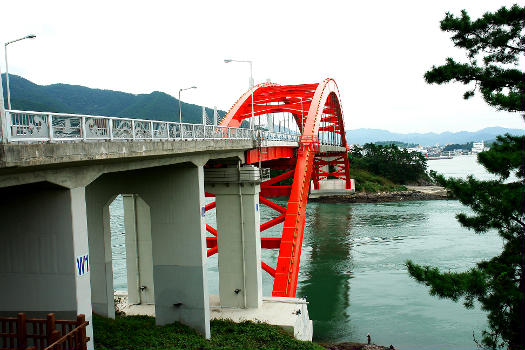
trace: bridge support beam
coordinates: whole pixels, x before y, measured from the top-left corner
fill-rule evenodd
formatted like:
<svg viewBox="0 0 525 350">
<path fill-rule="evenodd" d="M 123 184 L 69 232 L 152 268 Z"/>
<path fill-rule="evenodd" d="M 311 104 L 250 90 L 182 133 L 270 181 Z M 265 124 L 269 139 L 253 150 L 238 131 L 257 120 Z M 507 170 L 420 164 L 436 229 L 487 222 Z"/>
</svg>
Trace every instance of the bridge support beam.
<svg viewBox="0 0 525 350">
<path fill-rule="evenodd" d="M 240 171 L 236 168 L 216 169 L 220 171 L 225 171 L 223 181 L 227 181 L 229 175 L 232 182 L 218 183 L 210 183 L 213 179 L 207 180 L 206 190 L 216 195 L 217 238 L 219 273 L 219 295 L 221 307 L 242 308 L 259 308 L 262 304 L 261 252 L 260 239 L 260 222 L 259 199 L 260 187 L 258 169 L 250 166 L 241 168 L 241 175 L 238 177 L 232 174 Z M 243 169 L 247 169 L 251 174 L 241 181 Z"/>
<path fill-rule="evenodd" d="M 123 195 L 126 255 L 127 278 L 128 294 L 128 302 L 130 305 L 137 304 L 154 304 L 153 258 L 152 251 L 150 208 L 147 204 L 139 195 Z"/>
</svg>

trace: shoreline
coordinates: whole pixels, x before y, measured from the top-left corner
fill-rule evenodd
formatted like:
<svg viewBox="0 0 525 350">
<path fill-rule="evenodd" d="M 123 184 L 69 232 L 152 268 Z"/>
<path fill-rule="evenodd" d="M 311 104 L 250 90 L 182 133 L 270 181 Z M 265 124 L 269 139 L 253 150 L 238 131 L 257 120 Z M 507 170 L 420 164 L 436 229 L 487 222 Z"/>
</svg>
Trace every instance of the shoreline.
<svg viewBox="0 0 525 350">
<path fill-rule="evenodd" d="M 324 203 L 373 203 L 396 202 L 422 200 L 442 200 L 451 199 L 447 195 L 447 191 L 443 187 L 437 186 L 405 186 L 409 189 L 406 191 L 382 192 L 377 193 L 357 192 L 351 194 L 322 196 L 314 199 L 309 199 L 309 201 Z"/>
<path fill-rule="evenodd" d="M 395 350 L 395 347 L 391 345 L 393 347 L 379 345 L 372 343 L 371 344 L 354 342 L 330 343 L 322 343 L 317 343 L 324 347 L 328 350 L 391 350 Z"/>
</svg>

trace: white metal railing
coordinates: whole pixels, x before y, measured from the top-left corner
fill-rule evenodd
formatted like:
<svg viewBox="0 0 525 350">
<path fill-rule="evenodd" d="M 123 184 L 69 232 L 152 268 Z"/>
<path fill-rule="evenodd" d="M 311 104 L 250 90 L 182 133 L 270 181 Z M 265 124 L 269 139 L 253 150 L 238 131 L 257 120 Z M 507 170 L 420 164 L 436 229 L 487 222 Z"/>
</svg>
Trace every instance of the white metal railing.
<svg viewBox="0 0 525 350">
<path fill-rule="evenodd" d="M 260 136 L 256 130 L 210 125 L 183 123 L 140 119 L 99 116 L 12 110 L 5 110 L 5 117 L 7 142 L 50 142 L 108 140 L 184 140 L 207 139 L 256 139 Z M 293 132 L 276 132 L 261 130 L 260 135 L 262 141 L 282 141 L 299 142 L 301 135 Z M 335 137 L 329 140 L 319 139 L 320 144 L 339 145 Z"/>
</svg>

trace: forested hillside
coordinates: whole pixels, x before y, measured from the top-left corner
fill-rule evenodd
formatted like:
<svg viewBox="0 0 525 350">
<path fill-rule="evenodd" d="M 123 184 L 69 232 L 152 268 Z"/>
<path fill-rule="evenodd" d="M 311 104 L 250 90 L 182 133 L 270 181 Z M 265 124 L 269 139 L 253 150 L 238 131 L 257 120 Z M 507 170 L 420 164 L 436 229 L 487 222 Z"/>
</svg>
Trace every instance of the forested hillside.
<svg viewBox="0 0 525 350">
<path fill-rule="evenodd" d="M 177 99 L 165 93 L 157 91 L 147 94 L 133 94 L 117 91 L 87 88 L 83 86 L 63 84 L 38 85 L 20 76 L 9 74 L 10 82 L 11 104 L 13 109 L 24 110 L 81 114 L 122 117 L 128 117 L 158 120 L 179 121 L 179 105 Z M 202 107 L 197 105 L 189 104 L 182 102 L 182 108 L 183 122 L 202 123 Z M 4 89 L 4 99 L 7 99 L 5 73 L 2 77 Z M 214 110 L 207 108 L 207 115 L 212 119 Z M 221 117 L 225 116 L 225 111 L 218 111 Z"/>
</svg>

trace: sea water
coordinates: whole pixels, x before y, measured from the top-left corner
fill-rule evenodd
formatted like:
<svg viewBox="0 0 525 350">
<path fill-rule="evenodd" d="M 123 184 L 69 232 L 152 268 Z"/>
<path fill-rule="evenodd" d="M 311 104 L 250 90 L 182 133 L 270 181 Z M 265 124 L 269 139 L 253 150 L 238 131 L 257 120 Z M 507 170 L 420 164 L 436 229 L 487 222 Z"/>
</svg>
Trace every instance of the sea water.
<svg viewBox="0 0 525 350">
<path fill-rule="evenodd" d="M 384 345 L 392 344 L 398 349 L 476 349 L 472 334 L 480 340 L 480 331 L 486 327 L 486 314 L 477 307 L 471 310 L 465 309 L 462 304 L 430 296 L 426 286 L 416 283 L 407 273 L 405 262 L 409 259 L 419 264 L 436 266 L 445 271 L 465 271 L 483 259 L 489 259 L 501 251 L 502 241 L 495 232 L 479 235 L 460 226 L 455 217 L 460 212 L 470 213 L 469 209 L 455 200 L 392 202 L 388 203 L 328 204 L 308 203 L 297 295 L 307 298 L 310 318 L 314 321 L 314 338 L 321 341 L 339 342 L 346 341 L 366 342 L 367 333 L 371 334 L 372 342 Z M 118 197 L 110 207 L 111 214 L 114 284 L 116 290 L 126 290 L 124 231 L 122 199 Z M 464 177 L 471 173 L 482 180 L 491 177 L 476 161 L 475 156 L 463 156 L 450 159 L 428 161 L 429 168 L 449 176 Z M 218 277 L 217 254 L 207 259 L 209 292 L 218 295 Z M 262 259 L 271 266 L 275 266 L 278 252 L 274 250 L 263 250 Z M 271 295 L 273 279 L 263 270 L 263 295 Z M 261 223 L 279 214 L 262 205 L 261 210 Z M 263 236 L 278 237 L 282 229 L 282 224 L 263 232 Z M 206 213 L 206 222 L 215 226 L 214 211 Z M 284 206 L 284 201 L 276 201 Z"/>
</svg>

